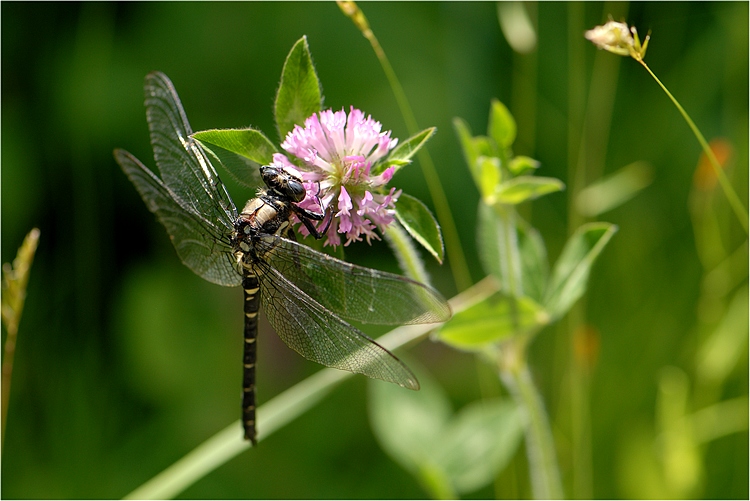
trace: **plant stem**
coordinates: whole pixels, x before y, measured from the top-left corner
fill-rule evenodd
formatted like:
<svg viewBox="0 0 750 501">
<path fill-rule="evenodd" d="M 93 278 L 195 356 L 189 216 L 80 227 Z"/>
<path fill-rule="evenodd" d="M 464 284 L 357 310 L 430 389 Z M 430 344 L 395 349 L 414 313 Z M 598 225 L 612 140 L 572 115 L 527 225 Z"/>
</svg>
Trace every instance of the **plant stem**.
<svg viewBox="0 0 750 501">
<path fill-rule="evenodd" d="M 560 499 L 563 493 L 554 445 L 549 423 L 542 399 L 534 385 L 528 367 L 526 357 L 526 347 L 533 333 L 520 331 L 516 299 L 523 294 L 521 281 L 520 258 L 515 220 L 516 214 L 514 206 L 498 205 L 496 211 L 501 222 L 499 234 L 503 241 L 499 243 L 503 280 L 502 289 L 510 304 L 510 314 L 516 332 L 510 340 L 501 346 L 498 361 L 500 377 L 524 415 L 525 434 L 529 467 L 533 494 L 536 499 Z"/>
<path fill-rule="evenodd" d="M 451 264 L 451 269 L 457 289 L 461 291 L 468 289 L 471 285 L 471 277 L 458 233 L 445 192 L 442 187 L 440 180 L 431 157 L 426 147 L 422 147 L 417 154 L 442 229 L 448 257 Z M 405 93 L 385 53 L 370 27 L 364 15 L 355 2 L 345 1 L 338 1 L 339 6 L 344 14 L 351 19 L 371 45 L 389 82 L 405 122 L 410 135 L 416 134 L 420 130 Z"/>
<path fill-rule="evenodd" d="M 14 322 L 6 326 L 7 336 L 4 346 L 4 354 L 2 366 L 2 392 L 1 409 L 2 429 L 0 441 L 0 448 L 4 443 L 4 439 L 10 395 L 11 381 L 13 369 L 13 363 L 16 345 L 17 333 L 17 323 Z"/>
<path fill-rule="evenodd" d="M 3 264 L 2 302 L 0 313 L 7 332 L 2 367 L 1 412 L 0 417 L 2 425 L 0 444 L 4 444 L 4 440 L 9 404 L 14 358 L 16 347 L 18 328 L 22 314 L 26 296 L 26 291 L 31 267 L 38 244 L 40 233 L 40 229 L 34 228 L 27 234 L 12 264 Z"/>
<path fill-rule="evenodd" d="M 743 228 L 746 234 L 748 233 L 748 213 L 731 185 L 715 155 L 702 134 L 685 110 L 671 93 L 652 71 L 648 66 L 643 59 L 635 58 L 647 71 L 654 79 L 667 95 L 681 114 L 694 134 L 711 164 L 722 188 L 736 216 Z"/>
<path fill-rule="evenodd" d="M 534 384 L 525 359 L 525 340 L 521 338 L 513 340 L 502 347 L 499 358 L 500 376 L 524 416 L 526 447 L 533 495 L 535 499 L 562 499 L 563 493 L 552 434 L 543 402 Z"/>
<path fill-rule="evenodd" d="M 523 295 L 522 282 L 521 264 L 516 223 L 517 216 L 515 207 L 511 205 L 497 204 L 494 209 L 499 219 L 498 238 L 499 238 L 498 247 L 500 255 L 501 289 L 508 302 L 510 316 L 515 338 L 525 337 L 521 331 L 517 300 Z"/>
<path fill-rule="evenodd" d="M 243 440 L 240 423 L 235 422 L 219 432 L 162 472 L 129 494 L 123 499 L 171 499 L 198 480 L 250 447 L 250 442 Z M 257 410 L 258 428 L 263 432 L 258 438 L 259 442 L 295 418 L 311 408 L 335 388 L 337 384 L 345 380 L 351 373 L 329 369 L 323 369 L 273 399 Z"/>
<path fill-rule="evenodd" d="M 514 206 L 501 204 L 496 204 L 495 211 L 501 223 L 499 230 L 498 235 L 501 240 L 499 243 L 501 273 L 503 281 L 502 285 L 503 291 L 512 301 L 511 305 L 515 304 L 515 299 L 523 295 L 520 251 L 518 247 L 518 237 L 516 223 L 517 212 Z M 514 325 L 518 326 L 517 317 L 514 321 Z"/>
<path fill-rule="evenodd" d="M 431 284 L 430 279 L 424 267 L 424 264 L 416 249 L 412 240 L 401 225 L 397 221 L 393 221 L 388 227 L 384 237 L 394 253 L 402 270 L 409 278 L 425 284 Z"/>
<path fill-rule="evenodd" d="M 170 499 L 215 469 L 249 448 L 249 442 L 242 440 L 240 421 L 236 421 L 209 439 L 172 465 L 126 496 L 125 499 Z M 349 372 L 328 368 L 320 371 L 280 394 L 265 404 L 259 407 L 257 412 L 259 433 L 258 440 L 260 442 L 314 406 L 340 383 L 352 376 Z M 379 344 L 389 350 L 393 350 L 426 337 L 429 332 L 435 328 L 435 324 L 421 324 L 398 327 L 377 339 Z M 485 299 L 497 291 L 497 286 L 493 277 L 487 277 L 470 288 L 449 301 L 453 312 L 458 313 Z"/>
<path fill-rule="evenodd" d="M 580 33 L 584 30 L 585 10 L 581 3 L 568 3 L 568 10 L 568 157 L 567 201 L 568 211 L 568 237 L 572 236 L 587 219 L 577 208 L 577 201 L 582 190 L 591 182 L 602 177 L 611 126 L 617 78 L 622 58 L 614 58 L 604 51 L 597 51 L 594 58 L 590 87 L 586 88 L 586 58 L 580 40 Z M 570 419 L 567 433 L 570 438 L 569 452 L 562 461 L 570 461 L 569 473 L 571 498 L 592 499 L 593 485 L 593 468 L 590 417 L 590 387 L 589 374 L 576 359 L 574 347 L 577 333 L 586 320 L 586 295 L 575 303 L 557 329 L 555 368 L 553 372 L 558 381 L 567 381 L 567 385 L 560 384 L 559 388 L 563 396 L 558 401 L 556 416 L 569 415 Z M 604 15 L 612 11 L 616 17 L 626 17 L 628 3 L 605 2 L 603 9 Z"/>
</svg>

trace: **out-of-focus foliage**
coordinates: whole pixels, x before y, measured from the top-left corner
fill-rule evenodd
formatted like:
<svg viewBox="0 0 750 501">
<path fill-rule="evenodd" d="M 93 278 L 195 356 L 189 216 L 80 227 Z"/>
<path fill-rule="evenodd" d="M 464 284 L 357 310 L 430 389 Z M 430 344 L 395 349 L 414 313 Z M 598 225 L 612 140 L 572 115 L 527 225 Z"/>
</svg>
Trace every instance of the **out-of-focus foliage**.
<svg viewBox="0 0 750 501">
<path fill-rule="evenodd" d="M 521 414 L 515 404 L 506 399 L 491 399 L 473 402 L 454 413 L 448 398 L 432 376 L 413 362 L 408 363 L 417 372 L 421 385 L 420 392 L 402 392 L 392 385 L 369 383 L 370 396 L 369 413 L 374 433 L 382 447 L 390 456 L 415 477 L 432 498 L 452 499 L 472 492 L 491 483 L 497 474 L 514 455 L 522 436 Z"/>
<path fill-rule="evenodd" d="M 529 53 L 517 54 L 505 40 L 495 3 L 362 3 L 362 7 L 400 79 L 421 126 L 438 127 L 428 146 L 446 191 L 475 281 L 483 277 L 475 241 L 479 195 L 467 170 L 451 120 L 461 116 L 472 130 L 484 130 L 489 100 L 505 102 L 517 123 L 514 154 L 540 161 L 538 166 L 519 161 L 519 171 L 563 180 L 567 191 L 538 199 L 522 214 L 545 238 L 548 263 L 556 262 L 571 232 L 582 223 L 572 195 L 635 162 L 648 162 L 652 183 L 616 207 L 594 206 L 620 230 L 593 267 L 585 300 L 586 328 L 567 331 L 564 320 L 537 337 L 529 360 L 552 421 L 566 494 L 588 497 L 673 497 L 748 498 L 747 393 L 747 240 L 710 176 L 694 174 L 701 150 L 669 100 L 636 62 L 595 49 L 582 35 L 610 14 L 651 33 L 647 62 L 680 101 L 708 139 L 719 138 L 732 149 L 724 167 L 747 207 L 748 163 L 748 4 L 735 2 L 557 3 L 522 4 L 537 37 Z M 145 160 L 151 155 L 143 113 L 142 80 L 149 71 L 162 70 L 174 81 L 195 130 L 251 127 L 273 134 L 273 101 L 284 59 L 295 41 L 306 34 L 318 76 L 325 83 L 324 106 L 336 109 L 353 105 L 372 113 L 398 138 L 409 137 L 387 82 L 369 44 L 332 3 L 5 3 L 0 4 L 2 84 L 2 262 L 10 262 L 28 229 L 37 225 L 43 234 L 31 274 L 17 348 L 2 464 L 4 498 L 107 498 L 123 496 L 238 417 L 241 347 L 241 291 L 209 285 L 183 267 L 164 233 L 112 159 L 112 148 L 121 145 Z M 367 422 L 365 378 L 355 378 L 309 413 L 191 487 L 185 498 L 417 498 L 425 495 L 419 484 L 380 449 Z M 410 351 L 444 387 L 454 409 L 502 392 L 472 357 L 426 341 Z M 318 369 L 284 347 L 265 325 L 259 338 L 259 402 L 263 402 Z M 529 497 L 524 454 L 516 454 L 494 484 L 467 493 L 465 497 Z M 382 269 L 397 269 L 385 243 L 347 248 L 347 259 Z M 418 168 L 400 170 L 395 181 L 435 212 Z M 455 290 L 446 266 L 425 259 L 435 286 L 448 296 Z M 224 177 L 236 202 L 251 197 L 254 191 Z M 578 425 L 590 430 L 587 449 L 572 448 Z M 567 376 L 572 366 L 585 374 L 584 385 L 573 386 Z"/>
</svg>

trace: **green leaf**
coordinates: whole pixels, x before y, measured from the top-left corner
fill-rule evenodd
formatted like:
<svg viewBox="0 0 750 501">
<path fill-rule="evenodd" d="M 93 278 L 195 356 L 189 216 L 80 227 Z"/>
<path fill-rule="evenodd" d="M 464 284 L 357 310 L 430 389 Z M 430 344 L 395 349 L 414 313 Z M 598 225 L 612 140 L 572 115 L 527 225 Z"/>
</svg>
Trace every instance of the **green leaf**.
<svg viewBox="0 0 750 501">
<path fill-rule="evenodd" d="M 591 267 L 603 249 L 618 229 L 616 225 L 603 222 L 584 224 L 570 237 L 555 265 L 549 287 L 545 295 L 544 305 L 552 318 L 556 319 L 562 317 L 585 292 Z"/>
<path fill-rule="evenodd" d="M 744 286 L 737 291 L 728 306 L 723 317 L 713 330 L 707 336 L 698 349 L 695 357 L 698 376 L 704 381 L 708 381 L 717 386 L 723 384 L 727 378 L 747 353 L 748 334 L 748 287 Z"/>
<path fill-rule="evenodd" d="M 407 362 L 417 372 L 422 383 L 420 392 L 407 392 L 397 386 L 373 380 L 368 382 L 368 411 L 373 432 L 382 449 L 403 468 L 416 478 L 433 499 L 457 499 L 456 491 L 469 492 L 485 486 L 506 465 L 517 449 L 522 434 L 521 417 L 515 404 L 496 400 L 485 400 L 469 404 L 454 417 L 447 394 L 427 371 L 411 360 Z"/>
<path fill-rule="evenodd" d="M 276 96 L 274 110 L 277 130 L 282 141 L 295 125 L 303 125 L 305 120 L 313 114 L 320 111 L 322 104 L 322 93 L 321 86 L 314 68 L 306 37 L 304 36 L 295 43 L 288 56 L 283 67 L 280 85 Z"/>
<path fill-rule="evenodd" d="M 396 216 L 399 221 L 413 238 L 418 242 L 438 260 L 441 264 L 444 257 L 443 241 L 439 225 L 426 206 L 419 200 L 407 194 L 402 192 L 396 204 Z"/>
<path fill-rule="evenodd" d="M 524 296 L 522 277 L 521 259 L 517 241 L 516 226 L 517 213 L 513 210 L 509 210 L 506 206 L 500 206 L 490 207 L 481 201 L 478 212 L 477 233 L 479 257 L 486 272 L 492 274 L 497 280 L 503 293 L 510 296 Z"/>
<path fill-rule="evenodd" d="M 453 119 L 454 128 L 458 137 L 466 163 L 475 180 L 478 187 L 479 185 L 478 179 L 480 178 L 476 165 L 476 161 L 479 155 L 479 152 L 476 146 L 470 129 L 467 123 L 462 119 L 457 117 Z"/>
<path fill-rule="evenodd" d="M 472 140 L 474 147 L 475 151 L 481 156 L 494 157 L 500 157 L 500 152 L 493 142 L 488 136 L 475 136 Z"/>
<path fill-rule="evenodd" d="M 502 230 L 499 219 L 493 208 L 484 203 L 479 203 L 477 222 L 477 234 L 478 252 L 481 264 L 485 272 L 494 276 L 499 284 L 506 283 L 505 273 L 501 265 L 501 253 L 500 249 L 502 240 Z"/>
<path fill-rule="evenodd" d="M 542 302 L 548 278 L 548 264 L 545 245 L 538 231 L 517 215 L 515 219 L 517 244 L 520 256 L 518 265 L 520 269 L 521 290 L 523 294 L 528 296 L 538 302 Z M 508 280 L 506 271 L 501 264 L 507 258 L 503 256 L 501 248 L 504 242 L 502 222 L 493 208 L 481 203 L 478 210 L 477 229 L 478 254 L 485 272 L 494 276 L 500 284 L 507 284 Z"/>
<path fill-rule="evenodd" d="M 525 221 L 519 217 L 517 220 L 517 231 L 519 250 L 521 258 L 522 277 L 523 289 L 524 293 L 536 301 L 541 302 L 543 298 L 547 283 L 549 271 L 546 249 L 545 245 L 540 233 Z"/>
<path fill-rule="evenodd" d="M 488 136 L 494 140 L 498 146 L 503 149 L 508 148 L 513 144 L 516 136 L 516 124 L 513 117 L 505 105 L 497 99 L 491 100 L 491 107 L 488 128 Z"/>
<path fill-rule="evenodd" d="M 450 418 L 452 412 L 450 402 L 440 385 L 417 363 L 409 360 L 408 365 L 419 375 L 420 392 L 406 391 L 396 385 L 386 383 L 379 381 L 370 381 L 368 385 L 368 395 L 369 399 L 368 412 L 373 431 L 382 449 L 406 470 L 416 475 L 424 465 L 432 463 L 436 441 Z"/>
<path fill-rule="evenodd" d="M 497 149 L 486 136 L 480 136 L 472 137 L 470 128 L 467 123 L 460 118 L 456 117 L 453 121 L 454 128 L 459 139 L 466 163 L 480 193 L 483 193 L 483 168 L 480 164 L 480 157 L 485 157 L 484 162 L 491 161 L 488 159 L 496 159 L 491 162 L 499 162 Z"/>
<path fill-rule="evenodd" d="M 623 204 L 634 197 L 637 193 L 649 185 L 653 178 L 653 169 L 648 163 L 639 161 L 632 163 L 605 177 L 596 181 L 580 191 L 576 199 L 576 208 L 580 214 L 589 217 L 596 217 Z"/>
<path fill-rule="evenodd" d="M 489 200 L 490 202 L 494 200 L 494 195 L 501 181 L 500 160 L 496 157 L 479 156 L 477 160 L 477 164 L 479 176 L 478 183 L 478 187 L 483 200 Z"/>
<path fill-rule="evenodd" d="M 395 165 L 397 169 L 410 163 L 412 158 L 426 142 L 429 139 L 434 135 L 436 128 L 431 127 L 416 134 L 400 144 L 395 148 L 391 152 L 386 160 L 378 166 L 379 168 L 373 173 L 377 175 L 391 165 Z"/>
<path fill-rule="evenodd" d="M 556 178 L 529 176 L 520 176 L 502 183 L 498 188 L 495 197 L 497 203 L 508 204 L 519 204 L 526 201 L 538 198 L 547 194 L 563 190 L 565 186 L 563 182 Z"/>
<path fill-rule="evenodd" d="M 454 314 L 453 318 L 441 327 L 435 336 L 439 340 L 458 349 L 468 351 L 485 351 L 490 345 L 508 338 L 513 335 L 530 332 L 534 332 L 549 322 L 549 317 L 542 307 L 529 297 L 524 296 L 513 299 L 503 295 L 496 294 L 462 312 Z"/>
<path fill-rule="evenodd" d="M 194 133 L 193 137 L 200 142 L 203 148 L 223 165 L 233 178 L 244 186 L 255 187 L 260 183 L 259 166 L 271 163 L 273 154 L 277 151 L 275 147 L 262 132 L 254 129 L 215 129 Z"/>
<path fill-rule="evenodd" d="M 203 148 L 213 163 L 218 163 L 229 173 L 231 178 L 242 186 L 250 188 L 255 188 L 262 184 L 259 170 L 260 164 L 251 161 L 237 154 L 216 146 L 202 144 Z"/>
<path fill-rule="evenodd" d="M 455 488 L 460 493 L 473 492 L 489 484 L 502 469 L 506 466 L 517 450 L 523 435 L 523 429 L 521 415 L 515 404 L 498 399 L 473 402 L 462 409 L 443 434 L 445 442 L 438 452 L 436 462 L 442 465 Z"/>
<path fill-rule="evenodd" d="M 497 7 L 498 18 L 501 29 L 505 38 L 514 51 L 520 54 L 527 54 L 534 50 L 537 45 L 537 33 L 529 13 L 522 2 L 510 1 L 512 2 L 498 2 Z"/>
<path fill-rule="evenodd" d="M 532 170 L 538 169 L 540 165 L 539 161 L 529 157 L 519 155 L 510 160 L 508 167 L 511 173 L 515 176 L 519 175 Z"/>
<path fill-rule="evenodd" d="M 256 129 L 249 128 L 245 129 L 215 129 L 197 132 L 192 136 L 204 145 L 214 145 L 242 156 L 258 164 L 266 165 L 272 162 L 272 155 L 278 151 L 272 142 L 260 131 Z"/>
</svg>

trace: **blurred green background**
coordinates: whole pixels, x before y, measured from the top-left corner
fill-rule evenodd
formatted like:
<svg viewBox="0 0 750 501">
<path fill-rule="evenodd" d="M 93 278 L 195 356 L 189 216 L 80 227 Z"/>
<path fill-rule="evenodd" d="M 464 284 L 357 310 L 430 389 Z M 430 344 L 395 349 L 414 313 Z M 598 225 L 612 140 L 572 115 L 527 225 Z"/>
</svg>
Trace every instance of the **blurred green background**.
<svg viewBox="0 0 750 501">
<path fill-rule="evenodd" d="M 537 29 L 538 45 L 530 54 L 515 54 L 501 31 L 496 3 L 363 3 L 361 5 L 404 87 L 421 127 L 439 128 L 428 146 L 446 191 L 474 282 L 484 277 L 475 255 L 477 196 L 450 122 L 455 115 L 466 119 L 476 135 L 484 132 L 491 97 L 506 102 L 520 126 L 515 151 L 541 160 L 540 175 L 562 178 L 569 190 L 540 200 L 524 213 L 545 237 L 551 260 L 556 258 L 569 232 L 585 219 L 571 210 L 578 188 L 635 161 L 647 162 L 653 183 L 628 202 L 598 217 L 621 228 L 595 266 L 587 298 L 576 311 L 587 327 L 585 336 L 569 334 L 572 321 L 544 330 L 534 344 L 530 362 L 551 418 L 567 496 L 748 498 L 747 236 L 730 213 L 722 194 L 698 189 L 693 180 L 701 150 L 684 121 L 652 79 L 635 61 L 599 51 L 583 38 L 583 31 L 606 21 L 608 13 L 653 34 L 646 61 L 688 111 L 708 139 L 722 137 L 733 149 L 726 171 L 746 207 L 748 179 L 748 4 L 744 2 L 544 3 L 523 5 Z M 20 329 L 2 463 L 3 498 L 121 498 L 239 417 L 242 292 L 205 283 L 181 264 L 165 233 L 112 159 L 113 147 L 124 147 L 152 166 L 141 84 L 148 71 L 161 70 L 173 80 L 194 130 L 254 125 L 276 141 L 271 108 L 284 58 L 298 37 L 307 35 L 328 108 L 357 106 L 403 139 L 409 136 L 383 72 L 367 42 L 333 3 L 2 3 L 2 262 L 11 261 L 25 234 L 35 225 L 42 231 Z M 368 426 L 364 377 L 350 379 L 318 407 L 184 491 L 184 498 L 424 498 L 418 484 L 380 450 Z M 472 357 L 426 341 L 409 352 L 443 383 L 457 408 L 501 388 Z M 320 368 L 291 352 L 267 327 L 260 335 L 259 400 L 261 404 Z M 720 423 L 742 421 L 742 411 L 719 415 L 713 438 L 671 449 L 662 432 L 670 429 L 670 419 L 728 400 L 745 404 L 744 425 L 721 433 Z M 523 447 L 493 485 L 470 495 L 477 498 L 530 496 Z M 383 269 L 397 268 L 385 244 L 347 249 L 350 259 Z M 393 184 L 434 207 L 417 164 L 401 172 Z M 457 293 L 447 265 L 427 264 L 436 285 L 447 297 Z M 723 324 L 727 342 L 711 351 L 710 338 Z M 227 183 L 238 206 L 253 194 Z M 736 296 L 735 316 L 724 317 Z M 713 365 L 700 362 L 711 352 Z M 683 451 L 671 462 L 669 451 Z"/>
</svg>

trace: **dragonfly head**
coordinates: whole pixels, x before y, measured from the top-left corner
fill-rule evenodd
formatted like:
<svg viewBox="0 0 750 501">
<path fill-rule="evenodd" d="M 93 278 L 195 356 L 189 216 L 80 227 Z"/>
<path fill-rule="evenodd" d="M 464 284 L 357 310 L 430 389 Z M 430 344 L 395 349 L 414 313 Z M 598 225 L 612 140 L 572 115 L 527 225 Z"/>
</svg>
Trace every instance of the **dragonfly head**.
<svg viewBox="0 0 750 501">
<path fill-rule="evenodd" d="M 264 166 L 260 167 L 261 177 L 270 190 L 274 191 L 283 197 L 294 202 L 300 202 L 306 197 L 306 190 L 300 177 L 281 167 L 270 165 L 272 166 Z"/>
</svg>

